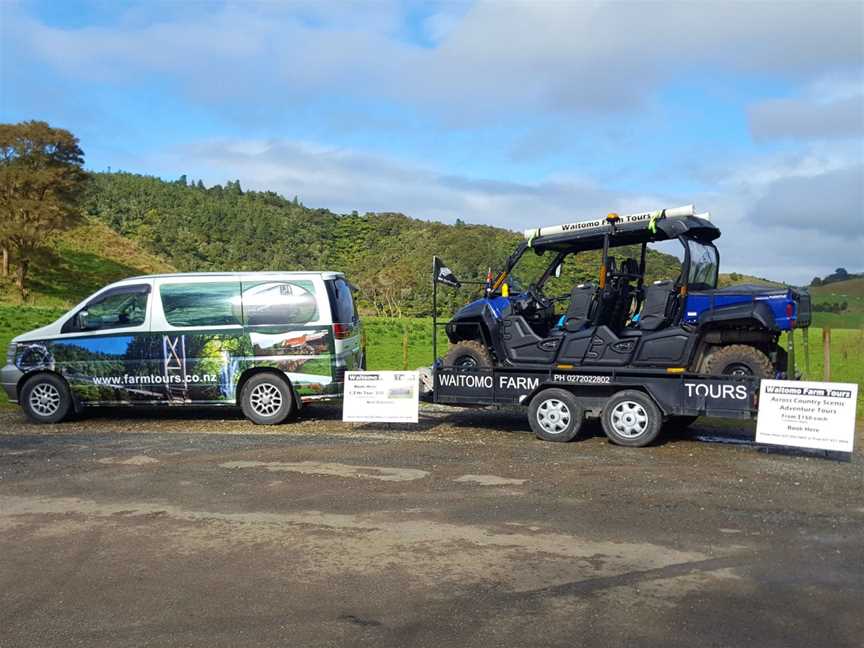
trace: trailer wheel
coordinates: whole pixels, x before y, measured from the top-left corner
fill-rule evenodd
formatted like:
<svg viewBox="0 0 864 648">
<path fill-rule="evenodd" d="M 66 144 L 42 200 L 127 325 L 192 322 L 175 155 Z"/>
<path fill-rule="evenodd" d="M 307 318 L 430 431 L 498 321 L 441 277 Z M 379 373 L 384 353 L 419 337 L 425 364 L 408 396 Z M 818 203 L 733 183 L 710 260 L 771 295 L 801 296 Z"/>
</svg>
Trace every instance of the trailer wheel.
<svg viewBox="0 0 864 648">
<path fill-rule="evenodd" d="M 656 439 L 662 427 L 663 419 L 661 412 L 651 398 L 641 391 L 631 390 L 624 390 L 613 395 L 607 402 L 602 414 L 602 426 L 607 437 L 614 443 L 618 445 L 633 447 L 640 447 L 648 445 Z"/>
<path fill-rule="evenodd" d="M 577 398 L 571 393 L 565 390 L 554 388 L 550 388 L 542 391 L 532 399 L 529 409 L 529 423 L 536 436 L 542 440 L 556 442 L 569 442 L 577 436 L 582 425 L 584 417 L 584 411 Z"/>
</svg>

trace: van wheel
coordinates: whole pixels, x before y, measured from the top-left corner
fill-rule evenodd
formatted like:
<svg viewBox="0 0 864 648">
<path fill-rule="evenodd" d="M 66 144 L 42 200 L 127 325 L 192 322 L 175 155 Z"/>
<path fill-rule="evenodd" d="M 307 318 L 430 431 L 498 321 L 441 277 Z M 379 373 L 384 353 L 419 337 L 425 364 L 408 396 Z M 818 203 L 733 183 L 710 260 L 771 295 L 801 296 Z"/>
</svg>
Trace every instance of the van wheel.
<svg viewBox="0 0 864 648">
<path fill-rule="evenodd" d="M 241 394 L 241 408 L 246 418 L 256 424 L 269 425 L 281 424 L 295 411 L 295 404 L 291 388 L 285 379 L 274 373 L 267 372 L 254 375 L 245 382 Z"/>
<path fill-rule="evenodd" d="M 736 344 L 722 347 L 707 357 L 704 364 L 705 372 L 710 375 L 723 375 L 737 377 L 751 376 L 761 378 L 774 378 L 774 369 L 770 360 L 763 352 L 752 346 Z"/>
<path fill-rule="evenodd" d="M 554 388 L 544 390 L 532 399 L 529 409 L 529 423 L 536 436 L 542 440 L 556 442 L 569 442 L 577 436 L 583 423 L 584 411 L 577 398 L 571 393 L 565 390 Z"/>
<path fill-rule="evenodd" d="M 656 439 L 661 429 L 663 421 L 661 412 L 651 398 L 641 391 L 631 390 L 626 390 L 617 393 L 610 397 L 602 413 L 602 426 L 607 437 L 615 444 L 632 447 L 640 447 L 648 445 Z"/>
<path fill-rule="evenodd" d="M 72 408 L 71 393 L 65 380 L 53 374 L 46 373 L 35 376 L 26 382 L 21 391 L 20 403 L 26 415 L 34 422 L 50 424 L 58 423 L 65 419 Z"/>
<path fill-rule="evenodd" d="M 476 340 L 462 340 L 450 347 L 443 361 L 444 367 L 464 368 L 468 369 L 481 368 L 493 368 L 493 362 L 490 353 L 482 343 Z"/>
</svg>

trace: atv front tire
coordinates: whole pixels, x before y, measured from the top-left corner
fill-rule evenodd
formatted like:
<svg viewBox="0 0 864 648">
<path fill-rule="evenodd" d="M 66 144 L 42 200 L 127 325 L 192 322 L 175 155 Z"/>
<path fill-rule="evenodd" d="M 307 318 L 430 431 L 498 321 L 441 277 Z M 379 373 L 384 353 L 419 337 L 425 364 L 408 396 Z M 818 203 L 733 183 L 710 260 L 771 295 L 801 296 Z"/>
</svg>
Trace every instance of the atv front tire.
<svg viewBox="0 0 864 648">
<path fill-rule="evenodd" d="M 451 346 L 444 358 L 444 367 L 450 367 L 471 369 L 478 368 L 493 368 L 493 361 L 490 353 L 481 342 L 474 340 L 463 340 Z"/>
<path fill-rule="evenodd" d="M 761 351 L 755 347 L 744 345 L 729 345 L 718 349 L 707 357 L 704 364 L 704 373 L 711 375 L 722 375 L 738 377 L 747 376 L 762 378 L 773 378 L 775 373 L 770 359 Z"/>
</svg>

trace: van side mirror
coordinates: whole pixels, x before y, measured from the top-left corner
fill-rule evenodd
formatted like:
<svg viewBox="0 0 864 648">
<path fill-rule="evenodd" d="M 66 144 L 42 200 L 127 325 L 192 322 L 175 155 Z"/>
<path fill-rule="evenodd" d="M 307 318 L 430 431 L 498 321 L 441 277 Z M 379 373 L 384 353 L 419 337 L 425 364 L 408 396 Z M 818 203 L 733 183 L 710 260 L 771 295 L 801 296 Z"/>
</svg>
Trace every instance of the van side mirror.
<svg viewBox="0 0 864 648">
<path fill-rule="evenodd" d="M 76 317 L 76 328 L 79 330 L 87 330 L 88 326 L 88 319 L 89 313 L 85 310 L 81 310 Z"/>
</svg>

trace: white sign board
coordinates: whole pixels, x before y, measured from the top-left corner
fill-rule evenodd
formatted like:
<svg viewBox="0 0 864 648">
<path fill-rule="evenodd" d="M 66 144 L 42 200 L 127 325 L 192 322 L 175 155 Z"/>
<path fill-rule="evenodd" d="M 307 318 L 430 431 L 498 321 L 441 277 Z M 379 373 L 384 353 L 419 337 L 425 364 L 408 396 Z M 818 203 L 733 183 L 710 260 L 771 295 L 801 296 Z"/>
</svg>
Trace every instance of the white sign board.
<svg viewBox="0 0 864 648">
<path fill-rule="evenodd" d="M 756 441 L 761 443 L 818 449 L 850 453 L 853 449 L 858 384 L 771 380 L 762 380 L 760 389 Z"/>
<path fill-rule="evenodd" d="M 419 383 L 417 371 L 348 371 L 344 382 L 343 421 L 352 422 L 418 422 L 419 396 Z"/>
</svg>

